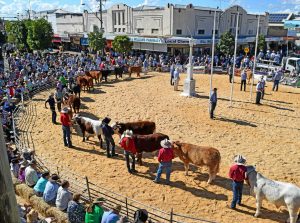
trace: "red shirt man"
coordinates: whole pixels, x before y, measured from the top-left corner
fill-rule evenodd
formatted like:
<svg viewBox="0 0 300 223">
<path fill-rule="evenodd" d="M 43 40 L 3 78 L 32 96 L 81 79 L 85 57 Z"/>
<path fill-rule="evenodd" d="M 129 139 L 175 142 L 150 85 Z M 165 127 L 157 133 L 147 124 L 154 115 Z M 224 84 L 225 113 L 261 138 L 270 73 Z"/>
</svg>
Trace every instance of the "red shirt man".
<svg viewBox="0 0 300 223">
<path fill-rule="evenodd" d="M 172 148 L 162 148 L 159 150 L 158 157 L 158 161 L 161 162 L 171 162 L 172 160 L 173 158 L 174 160 L 174 153 Z"/>
<path fill-rule="evenodd" d="M 232 165 L 229 171 L 229 177 L 234 181 L 238 182 L 242 182 L 246 179 L 246 175 L 247 169 L 244 165 L 237 164 L 233 164 L 235 165 Z"/>
<path fill-rule="evenodd" d="M 64 126 L 70 127 L 71 123 L 69 116 L 67 113 L 61 113 L 60 120 L 61 124 Z"/>
<path fill-rule="evenodd" d="M 135 144 L 133 139 L 130 137 L 123 137 L 120 142 L 121 147 L 125 150 L 134 154 L 136 154 L 137 151 L 136 150 Z"/>
</svg>

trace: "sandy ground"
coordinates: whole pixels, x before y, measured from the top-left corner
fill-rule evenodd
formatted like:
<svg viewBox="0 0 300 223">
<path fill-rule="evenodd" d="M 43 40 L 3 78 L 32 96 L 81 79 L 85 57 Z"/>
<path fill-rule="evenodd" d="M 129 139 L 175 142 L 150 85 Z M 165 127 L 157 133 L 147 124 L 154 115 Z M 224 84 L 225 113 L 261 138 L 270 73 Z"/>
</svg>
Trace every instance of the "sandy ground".
<svg viewBox="0 0 300 223">
<path fill-rule="evenodd" d="M 219 222 L 283 222 L 289 215 L 283 208 L 280 212 L 276 207 L 268 202 L 264 202 L 261 218 L 257 219 L 253 217 L 255 210 L 255 199 L 249 196 L 249 188 L 245 186 L 243 202 L 246 207 L 238 207 L 238 211 L 231 211 L 228 207 L 232 198 L 231 182 L 227 177 L 229 167 L 235 154 L 242 154 L 247 157 L 248 164 L 255 164 L 262 174 L 270 178 L 294 183 L 300 186 L 300 163 L 299 159 L 300 137 L 300 89 L 280 86 L 280 92 L 271 92 L 271 83 L 267 84 L 265 100 L 261 101 L 264 105 L 258 106 L 249 102 L 250 94 L 248 84 L 246 92 L 239 92 L 239 78 L 236 78 L 233 99 L 233 107 L 229 107 L 230 86 L 228 82 L 228 76 L 214 75 L 213 86 L 218 88 L 218 95 L 219 99 L 216 111 L 216 120 L 209 120 L 208 109 L 209 75 L 195 75 L 197 96 L 192 98 L 188 98 L 180 96 L 183 86 L 184 74 L 180 82 L 179 91 L 175 92 L 169 84 L 169 74 L 153 73 L 139 79 L 125 80 L 116 82 L 112 81 L 98 85 L 93 93 L 83 93 L 82 98 L 83 105 L 82 114 L 97 118 L 108 116 L 112 118 L 112 122 L 119 121 L 151 120 L 157 123 L 157 132 L 168 134 L 173 139 L 200 145 L 210 145 L 220 150 L 222 158 L 221 169 L 216 181 L 211 185 L 206 184 L 208 176 L 205 168 L 198 169 L 193 166 L 189 176 L 185 176 L 183 165 L 179 159 L 175 159 L 171 178 L 172 182 L 171 186 L 153 184 L 158 161 L 150 153 L 144 160 L 144 166 L 136 167 L 139 172 L 136 176 L 128 175 L 123 157 L 115 159 L 108 159 L 95 138 L 90 142 L 81 143 L 81 137 L 73 134 L 73 143 L 76 148 L 70 149 L 63 146 L 61 126 L 51 124 L 50 111 L 45 109 L 43 101 L 50 92 L 42 93 L 35 97 L 34 101 L 37 105 L 37 117 L 33 130 L 33 137 L 38 155 L 78 173 L 89 177 L 93 182 L 152 206 L 168 211 L 173 207 L 175 212 Z M 115 138 L 116 144 L 119 139 Z"/>
</svg>

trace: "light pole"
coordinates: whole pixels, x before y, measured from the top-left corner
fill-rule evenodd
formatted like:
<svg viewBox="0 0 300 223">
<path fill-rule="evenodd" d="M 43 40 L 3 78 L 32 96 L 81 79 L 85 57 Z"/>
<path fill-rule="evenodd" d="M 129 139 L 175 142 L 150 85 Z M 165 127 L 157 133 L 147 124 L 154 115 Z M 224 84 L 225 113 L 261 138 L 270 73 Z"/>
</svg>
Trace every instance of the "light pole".
<svg viewBox="0 0 300 223">
<path fill-rule="evenodd" d="M 103 26 L 103 22 L 102 9 L 102 0 L 96 0 L 99 1 L 99 5 L 100 19 L 97 15 L 97 13 L 93 13 L 100 22 L 100 32 L 104 32 Z M 81 3 L 82 6 L 84 6 L 84 5 L 88 7 L 91 11 L 93 11 L 89 6 L 84 3 Z"/>
<path fill-rule="evenodd" d="M 211 67 L 210 83 L 210 87 L 209 98 L 211 97 L 212 88 L 212 84 L 213 70 L 214 57 L 215 47 L 215 33 L 216 29 L 215 31 L 216 25 L 216 9 L 214 15 L 213 31 L 213 35 L 212 48 L 212 52 Z"/>
<path fill-rule="evenodd" d="M 195 44 L 195 40 L 192 38 L 190 38 L 189 43 L 190 50 L 189 55 L 189 63 L 187 66 L 187 77 L 184 82 L 184 91 L 180 94 L 183 96 L 188 96 L 190 97 L 195 95 L 195 81 L 193 78 L 193 64 L 192 60 L 193 54 L 193 47 Z"/>
<path fill-rule="evenodd" d="M 255 50 L 254 61 L 253 67 L 252 78 L 252 80 L 250 94 L 250 101 L 252 101 L 253 90 L 254 80 L 255 71 L 256 65 L 257 56 L 258 40 L 259 34 L 260 18 L 260 14 L 258 17 L 257 29 L 256 38 Z"/>
<path fill-rule="evenodd" d="M 239 24 L 239 11 L 237 14 L 236 28 L 235 37 L 235 42 L 234 55 L 233 72 L 231 86 L 230 102 L 230 106 L 232 106 L 232 99 L 233 95 L 234 81 L 235 71 L 236 61 L 237 45 L 238 38 Z"/>
</svg>

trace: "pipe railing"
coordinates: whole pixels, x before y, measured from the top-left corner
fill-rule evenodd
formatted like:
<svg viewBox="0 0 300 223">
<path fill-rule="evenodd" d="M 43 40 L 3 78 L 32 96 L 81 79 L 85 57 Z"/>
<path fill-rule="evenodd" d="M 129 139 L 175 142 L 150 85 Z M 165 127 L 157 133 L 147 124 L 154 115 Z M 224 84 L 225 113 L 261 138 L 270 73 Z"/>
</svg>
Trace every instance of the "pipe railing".
<svg viewBox="0 0 300 223">
<path fill-rule="evenodd" d="M 49 171 L 52 173 L 56 173 L 62 178 L 70 182 L 70 191 L 74 193 L 78 193 L 82 194 L 82 199 L 87 202 L 90 202 L 96 198 L 101 197 L 105 198 L 104 208 L 108 209 L 119 203 L 122 207 L 121 214 L 127 217 L 132 222 L 134 212 L 140 209 L 146 209 L 149 215 L 149 219 L 153 222 L 174 222 L 178 223 L 197 222 L 208 222 L 212 223 L 213 222 L 188 216 L 177 214 L 171 208 L 170 212 L 163 211 L 157 208 L 143 204 L 143 203 L 114 192 L 109 189 L 100 186 L 90 181 L 87 176 L 81 176 L 65 169 L 58 164 L 54 164 L 40 157 L 35 154 L 35 159 L 38 163 L 37 167 L 41 172 L 45 171 Z M 33 130 L 33 123 L 37 117 L 36 106 L 31 104 L 31 97 L 24 95 L 23 97 L 24 101 L 23 105 L 18 107 L 14 112 L 13 117 L 13 134 L 17 149 L 21 151 L 24 149 L 28 149 L 35 150 L 34 141 L 30 130 Z M 54 86 L 54 82 L 38 88 L 31 92 L 32 96 L 35 94 L 48 89 Z"/>
</svg>

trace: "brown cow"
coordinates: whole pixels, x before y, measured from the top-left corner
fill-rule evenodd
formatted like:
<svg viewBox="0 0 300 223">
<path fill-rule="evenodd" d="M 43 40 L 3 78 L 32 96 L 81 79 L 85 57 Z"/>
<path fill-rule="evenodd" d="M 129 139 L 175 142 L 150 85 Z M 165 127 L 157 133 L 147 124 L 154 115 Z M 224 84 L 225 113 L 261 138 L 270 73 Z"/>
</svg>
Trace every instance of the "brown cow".
<svg viewBox="0 0 300 223">
<path fill-rule="evenodd" d="M 160 142 L 165 139 L 169 139 L 170 138 L 166 135 L 161 133 L 153 133 L 155 134 L 143 135 L 133 135 L 132 139 L 133 138 L 137 152 L 137 161 L 141 166 L 142 164 L 142 153 L 145 152 L 153 152 L 159 150 L 161 147 Z"/>
<path fill-rule="evenodd" d="M 73 94 L 71 94 L 68 98 L 68 99 L 64 101 L 64 105 L 68 105 L 71 109 L 73 109 L 75 114 L 78 113 L 79 113 L 79 111 L 81 103 L 80 98 L 76 96 Z"/>
<path fill-rule="evenodd" d="M 204 146 L 199 146 L 186 143 L 182 143 L 177 141 L 173 143 L 173 145 L 174 153 L 183 161 L 186 173 L 187 176 L 188 174 L 189 164 L 191 163 L 198 166 L 207 166 L 208 168 L 209 174 L 209 178 L 207 183 L 209 184 L 215 179 L 216 175 L 219 171 L 219 168 L 221 159 L 220 152 L 216 149 L 212 147 Z"/>
<path fill-rule="evenodd" d="M 78 76 L 77 79 L 77 83 L 81 86 L 79 87 L 85 91 L 86 90 L 90 90 L 92 88 L 94 89 L 93 83 L 93 79 L 91 77 L 87 76 Z"/>
<path fill-rule="evenodd" d="M 86 73 L 86 77 L 87 76 L 91 77 L 94 81 L 95 79 L 95 84 L 100 83 L 100 79 L 102 76 L 102 75 L 101 71 L 94 70 L 92 71 L 86 71 L 85 75 Z"/>
<path fill-rule="evenodd" d="M 128 70 L 129 74 L 129 76 L 130 78 L 132 73 L 137 73 L 137 77 L 140 77 L 140 73 L 142 72 L 142 67 L 140 66 L 130 66 Z"/>
<path fill-rule="evenodd" d="M 112 127 L 114 130 L 115 134 L 117 134 L 120 136 L 122 135 L 125 130 L 132 130 L 134 134 L 145 135 L 149 134 L 153 134 L 155 132 L 156 126 L 155 122 L 147 121 L 139 121 L 135 122 L 131 122 L 123 123 L 116 122 L 116 123 L 112 125 Z"/>
<path fill-rule="evenodd" d="M 246 69 L 247 76 L 248 84 L 250 84 L 250 82 L 252 79 L 253 74 L 252 73 L 251 69 Z M 240 77 L 241 75 L 242 69 L 240 69 L 236 68 L 235 71 L 235 76 L 236 76 Z"/>
</svg>

